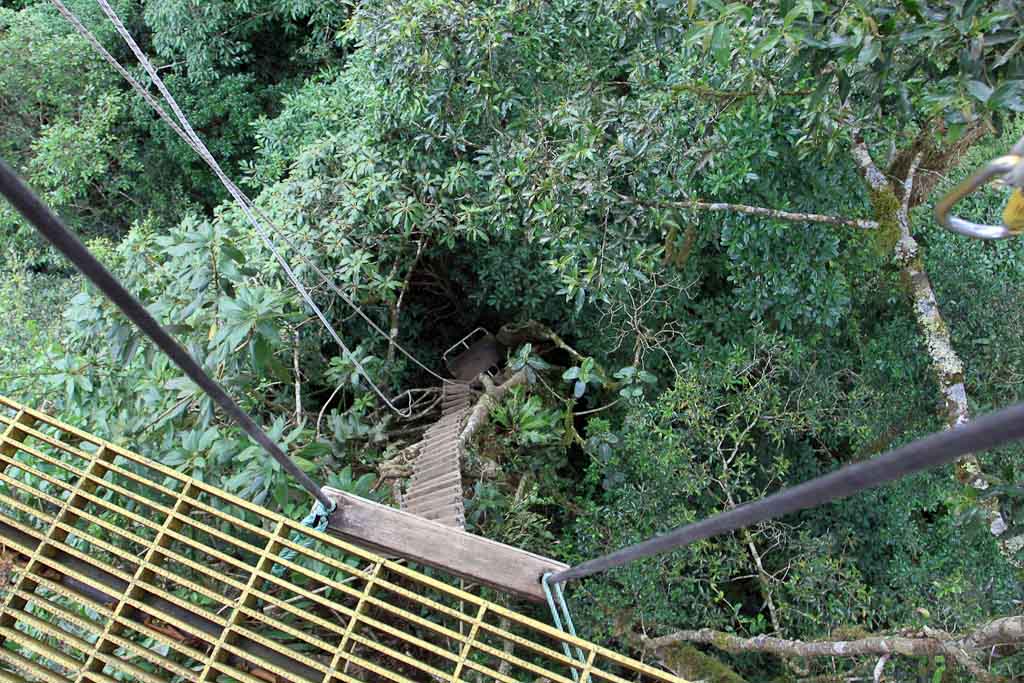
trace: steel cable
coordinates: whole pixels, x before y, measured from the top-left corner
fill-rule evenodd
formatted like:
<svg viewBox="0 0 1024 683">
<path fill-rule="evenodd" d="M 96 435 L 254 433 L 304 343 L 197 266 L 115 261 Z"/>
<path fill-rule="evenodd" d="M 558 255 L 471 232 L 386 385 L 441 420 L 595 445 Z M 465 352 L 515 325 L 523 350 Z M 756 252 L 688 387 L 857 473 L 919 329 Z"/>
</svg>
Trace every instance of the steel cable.
<svg viewBox="0 0 1024 683">
<path fill-rule="evenodd" d="M 948 430 L 928 436 L 864 462 L 857 463 L 763 498 L 586 562 L 549 576 L 547 581 L 557 583 L 586 577 L 637 560 L 684 547 L 695 542 L 730 532 L 801 510 L 819 506 L 927 469 L 951 463 L 963 456 L 1003 445 L 1024 438 L 1024 403 L 1020 403 Z"/>
<path fill-rule="evenodd" d="M 4 161 L 0 160 L 0 191 L 21 215 L 44 237 L 67 258 L 205 393 L 318 501 L 328 510 L 334 509 L 334 503 L 321 491 L 320 487 L 285 454 L 237 404 L 227 393 L 152 316 L 146 309 L 95 257 L 43 202 L 32 191 Z"/>
</svg>

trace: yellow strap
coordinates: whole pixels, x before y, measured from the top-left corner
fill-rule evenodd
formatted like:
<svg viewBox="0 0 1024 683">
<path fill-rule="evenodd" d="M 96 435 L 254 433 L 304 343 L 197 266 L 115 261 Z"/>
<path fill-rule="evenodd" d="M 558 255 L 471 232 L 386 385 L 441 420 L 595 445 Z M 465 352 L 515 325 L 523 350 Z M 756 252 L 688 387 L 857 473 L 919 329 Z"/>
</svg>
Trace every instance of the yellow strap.
<svg viewBox="0 0 1024 683">
<path fill-rule="evenodd" d="M 1024 231 L 1024 191 L 1020 188 L 1015 188 L 1003 212 L 1003 223 L 1013 234 L 1018 234 Z"/>
</svg>

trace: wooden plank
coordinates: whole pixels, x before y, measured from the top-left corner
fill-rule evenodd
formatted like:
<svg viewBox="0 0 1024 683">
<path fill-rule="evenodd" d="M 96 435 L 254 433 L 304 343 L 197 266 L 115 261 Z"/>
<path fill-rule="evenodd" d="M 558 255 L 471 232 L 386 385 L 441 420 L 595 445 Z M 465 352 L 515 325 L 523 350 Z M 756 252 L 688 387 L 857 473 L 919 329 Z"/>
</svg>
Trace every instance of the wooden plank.
<svg viewBox="0 0 1024 683">
<path fill-rule="evenodd" d="M 464 529 L 464 522 L 463 511 L 460 505 L 451 505 L 447 507 L 438 508 L 421 513 L 415 513 L 419 516 L 425 519 L 437 522 L 451 528 Z"/>
<path fill-rule="evenodd" d="M 323 492 L 338 504 L 329 522 L 329 531 L 345 540 L 383 554 L 399 556 L 538 603 L 545 600 L 540 581 L 542 574 L 567 568 L 566 564 L 435 522 L 325 486 Z"/>
</svg>

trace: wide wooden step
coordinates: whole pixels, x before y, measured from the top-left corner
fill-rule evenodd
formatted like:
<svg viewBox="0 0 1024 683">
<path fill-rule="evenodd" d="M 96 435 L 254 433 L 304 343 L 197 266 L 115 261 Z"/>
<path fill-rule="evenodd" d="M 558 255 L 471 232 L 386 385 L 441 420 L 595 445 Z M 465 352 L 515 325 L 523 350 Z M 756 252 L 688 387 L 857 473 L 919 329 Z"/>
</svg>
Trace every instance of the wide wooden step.
<svg viewBox="0 0 1024 683">
<path fill-rule="evenodd" d="M 407 500 L 410 500 L 410 507 L 416 498 L 423 497 L 438 491 L 450 491 L 457 487 L 461 488 L 461 473 L 455 469 L 446 473 L 442 473 L 435 477 L 418 483 L 414 483 L 407 495 Z"/>
</svg>

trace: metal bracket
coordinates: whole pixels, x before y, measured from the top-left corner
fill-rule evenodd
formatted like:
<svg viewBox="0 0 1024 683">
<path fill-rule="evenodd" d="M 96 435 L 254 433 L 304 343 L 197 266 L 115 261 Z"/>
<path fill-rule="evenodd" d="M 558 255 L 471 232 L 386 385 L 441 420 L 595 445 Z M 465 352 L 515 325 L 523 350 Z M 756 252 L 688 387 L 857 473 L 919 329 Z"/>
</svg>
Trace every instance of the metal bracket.
<svg viewBox="0 0 1024 683">
<path fill-rule="evenodd" d="M 489 331 L 482 327 L 477 327 L 462 338 L 446 350 L 442 355 L 442 359 L 446 367 L 449 367 L 449 356 L 455 351 L 461 352 L 470 349 L 472 343 L 483 337 L 490 335 Z M 486 373 L 493 378 L 495 372 L 490 368 Z"/>
</svg>

